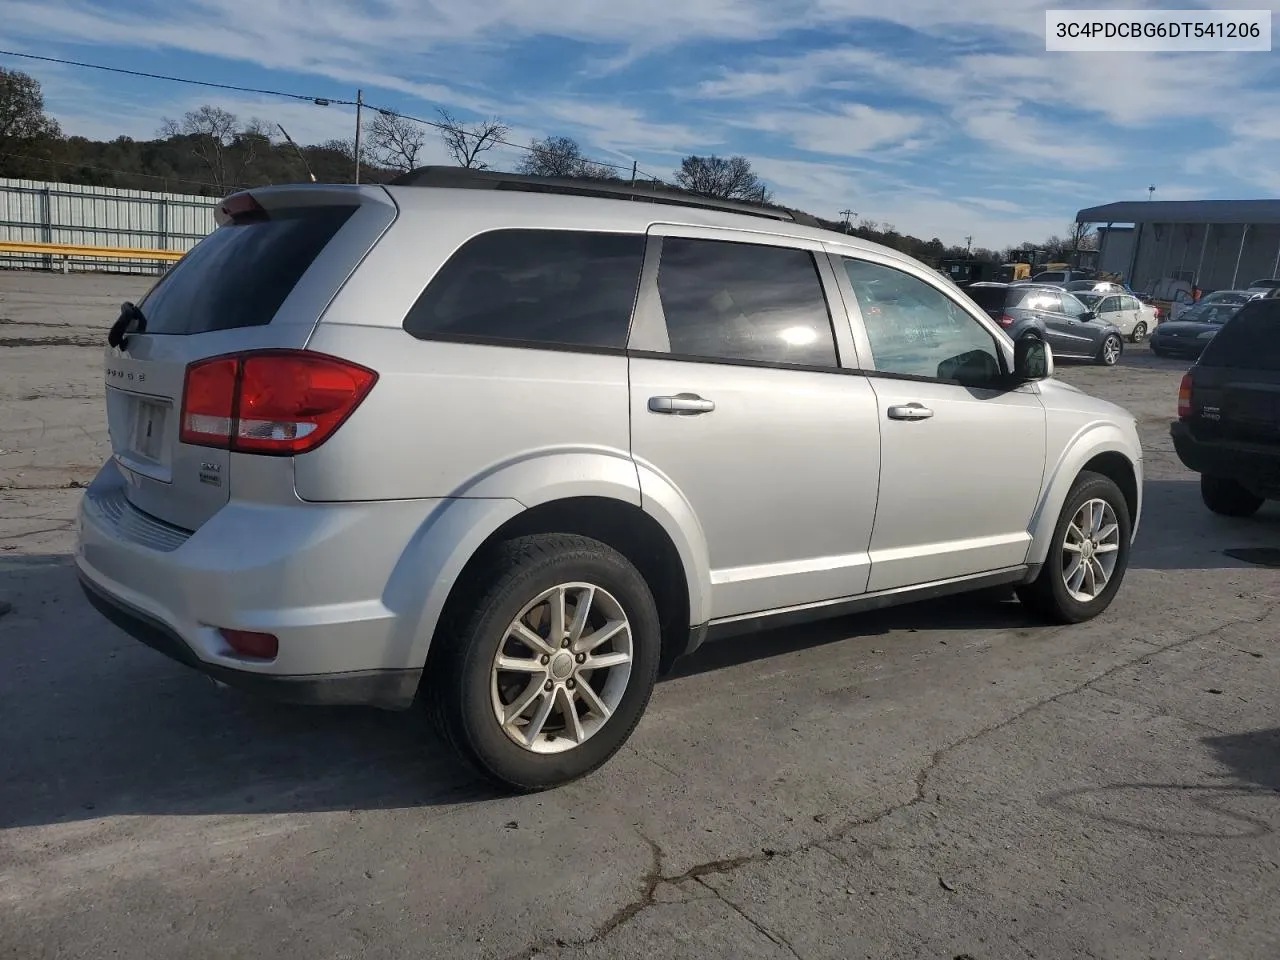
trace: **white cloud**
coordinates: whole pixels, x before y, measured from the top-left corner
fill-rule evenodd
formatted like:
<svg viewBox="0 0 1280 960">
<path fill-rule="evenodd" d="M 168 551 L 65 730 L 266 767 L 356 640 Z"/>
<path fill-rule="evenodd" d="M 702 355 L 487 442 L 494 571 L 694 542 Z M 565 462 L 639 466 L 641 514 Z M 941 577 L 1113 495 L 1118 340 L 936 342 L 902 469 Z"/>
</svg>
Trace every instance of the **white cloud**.
<svg viewBox="0 0 1280 960">
<path fill-rule="evenodd" d="M 736 123 L 754 129 L 784 134 L 800 149 L 811 152 L 855 157 L 890 145 L 918 147 L 923 141 L 910 139 L 910 135 L 920 131 L 926 124 L 926 120 L 920 116 L 881 109 L 858 103 L 849 103 L 827 112 L 781 111 L 757 114 Z"/>
<path fill-rule="evenodd" d="M 1097 167 L 1114 165 L 1118 158 L 1116 151 L 1019 113 L 1017 101 L 1011 100 L 991 100 L 968 103 L 956 113 L 968 135 L 1003 151 L 1012 152 L 1050 164 L 1063 167 Z"/>
</svg>

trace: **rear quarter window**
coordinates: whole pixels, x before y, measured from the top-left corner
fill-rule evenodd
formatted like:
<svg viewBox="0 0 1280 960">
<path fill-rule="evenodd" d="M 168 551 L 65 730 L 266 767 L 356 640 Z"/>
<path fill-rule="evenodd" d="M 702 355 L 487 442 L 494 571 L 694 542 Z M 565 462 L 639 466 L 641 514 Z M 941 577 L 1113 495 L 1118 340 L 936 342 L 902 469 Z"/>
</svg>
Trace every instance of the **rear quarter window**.
<svg viewBox="0 0 1280 960">
<path fill-rule="evenodd" d="M 1199 361 L 1201 366 L 1280 372 L 1280 300 L 1260 300 L 1248 303 L 1226 323 L 1206 347 Z"/>
<path fill-rule="evenodd" d="M 405 317 L 404 329 L 417 339 L 450 339 L 527 345 L 625 349 L 645 249 L 644 235 L 562 230 L 509 229 L 482 233 L 463 244 L 439 270 Z"/>
<path fill-rule="evenodd" d="M 157 282 L 138 305 L 146 319 L 146 334 L 188 335 L 269 324 L 301 277 L 357 209 L 355 205 L 272 209 L 267 220 L 223 225 L 214 230 Z"/>
</svg>

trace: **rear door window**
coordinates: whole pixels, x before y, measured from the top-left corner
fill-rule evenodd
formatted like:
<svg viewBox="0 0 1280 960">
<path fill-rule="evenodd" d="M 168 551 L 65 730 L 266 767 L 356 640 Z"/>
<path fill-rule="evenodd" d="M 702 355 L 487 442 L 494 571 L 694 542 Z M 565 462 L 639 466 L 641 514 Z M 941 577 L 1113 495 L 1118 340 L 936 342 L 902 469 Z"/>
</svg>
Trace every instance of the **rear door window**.
<svg viewBox="0 0 1280 960">
<path fill-rule="evenodd" d="M 1280 372 L 1280 300 L 1259 300 L 1250 303 L 1240 309 L 1209 342 L 1198 363 L 1206 367 L 1233 368 L 1275 372 Z"/>
<path fill-rule="evenodd" d="M 624 349 L 644 255 L 644 235 L 562 230 L 510 229 L 482 233 L 462 245 L 432 279 L 405 318 L 404 329 L 418 339 L 450 339 L 522 345 Z"/>
<path fill-rule="evenodd" d="M 663 237 L 657 282 L 671 354 L 701 358 L 831 367 L 839 365 L 830 315 L 813 254 L 805 250 L 739 242 L 673 237 Z"/>
<path fill-rule="evenodd" d="M 1014 295 L 1017 288 L 989 287 L 985 288 L 977 287 L 969 287 L 964 291 L 980 307 L 985 311 L 998 313 L 1005 308 L 1007 300 L 1015 300 Z"/>
<path fill-rule="evenodd" d="M 242 223 L 231 223 L 218 227 L 159 280 L 140 302 L 147 334 L 188 335 L 269 324 L 298 281 L 356 210 L 356 204 L 273 209 L 266 220 Z"/>
</svg>

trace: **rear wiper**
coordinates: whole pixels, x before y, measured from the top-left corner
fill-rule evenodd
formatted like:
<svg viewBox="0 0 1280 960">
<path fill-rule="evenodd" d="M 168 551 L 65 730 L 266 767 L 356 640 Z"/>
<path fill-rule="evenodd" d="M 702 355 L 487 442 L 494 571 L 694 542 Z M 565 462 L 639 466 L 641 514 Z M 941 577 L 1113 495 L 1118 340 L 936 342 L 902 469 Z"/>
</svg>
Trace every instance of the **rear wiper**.
<svg viewBox="0 0 1280 960">
<path fill-rule="evenodd" d="M 132 302 L 127 301 L 122 304 L 120 314 L 110 329 L 107 340 L 109 345 L 114 348 L 123 348 L 125 344 L 128 333 L 146 333 L 146 318 L 141 309 Z"/>
</svg>

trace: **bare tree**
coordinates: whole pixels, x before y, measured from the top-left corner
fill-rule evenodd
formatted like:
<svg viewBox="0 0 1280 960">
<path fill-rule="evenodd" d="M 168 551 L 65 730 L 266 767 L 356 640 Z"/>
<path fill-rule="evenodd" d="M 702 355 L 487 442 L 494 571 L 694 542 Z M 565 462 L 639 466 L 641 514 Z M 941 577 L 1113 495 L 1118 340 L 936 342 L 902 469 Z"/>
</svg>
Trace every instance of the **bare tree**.
<svg viewBox="0 0 1280 960">
<path fill-rule="evenodd" d="M 689 156 L 684 158 L 676 175 L 677 184 L 694 193 L 711 197 L 742 200 L 762 203 L 770 201 L 770 193 L 767 187 L 754 172 L 749 161 L 740 155 L 726 158 L 713 156 Z"/>
<path fill-rule="evenodd" d="M 580 145 L 572 139 L 564 136 L 552 136 L 541 140 L 535 139 L 530 143 L 528 155 L 521 160 L 517 171 L 524 174 L 554 177 L 571 177 L 580 175 L 586 161 L 582 154 Z"/>
<path fill-rule="evenodd" d="M 192 153 L 207 167 L 212 183 L 225 194 L 240 184 L 246 171 L 253 163 L 261 147 L 270 143 L 266 124 L 260 120 L 252 120 L 243 126 L 235 115 L 221 108 L 206 104 L 195 110 L 187 112 L 180 120 L 164 119 L 159 134 L 167 139 L 184 138 L 190 142 Z"/>
<path fill-rule="evenodd" d="M 437 109 L 442 125 L 440 132 L 447 150 L 455 162 L 461 167 L 476 169 L 488 169 L 488 163 L 480 159 L 480 155 L 490 150 L 506 137 L 509 131 L 507 126 L 494 118 L 468 126 L 463 124 L 442 107 Z"/>
<path fill-rule="evenodd" d="M 1069 245 L 1070 250 L 1090 250 L 1095 248 L 1097 237 L 1094 225 L 1089 223 L 1071 223 L 1069 227 L 1066 241 Z"/>
<path fill-rule="evenodd" d="M 426 135 L 424 128 L 417 123 L 384 111 L 377 111 L 367 131 L 367 139 L 371 155 L 379 165 L 402 172 L 412 171 L 418 164 L 418 158 L 425 145 Z"/>
</svg>

